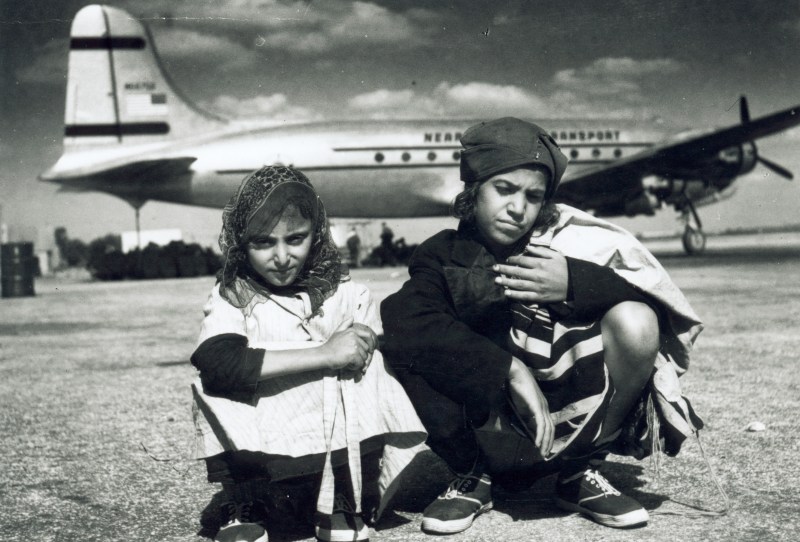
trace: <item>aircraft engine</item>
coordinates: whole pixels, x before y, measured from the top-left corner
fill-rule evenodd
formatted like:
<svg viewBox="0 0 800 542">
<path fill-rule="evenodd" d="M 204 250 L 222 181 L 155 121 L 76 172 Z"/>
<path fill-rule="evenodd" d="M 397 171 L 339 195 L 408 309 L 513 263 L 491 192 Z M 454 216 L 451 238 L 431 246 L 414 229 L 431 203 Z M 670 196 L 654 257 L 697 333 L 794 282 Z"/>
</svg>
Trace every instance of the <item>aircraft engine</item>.
<svg viewBox="0 0 800 542">
<path fill-rule="evenodd" d="M 656 209 L 660 208 L 661 204 L 660 198 L 650 191 L 646 190 L 629 199 L 624 202 L 624 211 L 626 216 L 634 216 L 642 214 L 650 216 L 654 215 Z"/>
<path fill-rule="evenodd" d="M 720 189 L 728 186 L 735 177 L 748 173 L 753 170 L 758 160 L 755 146 L 751 141 L 738 146 L 730 147 L 720 151 L 714 159 L 704 166 L 700 168 L 700 175 L 702 178 L 709 179 L 713 185 Z"/>
</svg>

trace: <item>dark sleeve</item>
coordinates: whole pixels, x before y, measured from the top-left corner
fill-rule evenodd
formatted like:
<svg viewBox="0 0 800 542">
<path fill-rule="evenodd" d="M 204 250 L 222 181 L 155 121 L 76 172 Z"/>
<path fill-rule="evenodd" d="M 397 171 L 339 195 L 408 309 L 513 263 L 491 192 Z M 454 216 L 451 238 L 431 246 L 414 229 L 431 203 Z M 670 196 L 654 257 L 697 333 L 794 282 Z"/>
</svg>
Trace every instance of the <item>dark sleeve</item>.
<svg viewBox="0 0 800 542">
<path fill-rule="evenodd" d="M 248 341 L 245 336 L 232 333 L 227 333 L 210 337 L 199 345 L 191 357 L 191 362 L 200 372 L 200 378 L 205 392 L 211 395 L 217 395 L 244 402 L 250 402 L 255 394 L 261 372 L 265 350 L 248 348 Z"/>
<path fill-rule="evenodd" d="M 567 257 L 569 280 L 568 295 L 567 299 L 573 303 L 573 309 L 572 316 L 578 319 L 589 320 L 595 320 L 603 316 L 610 308 L 624 301 L 635 301 L 645 303 L 652 307 L 658 314 L 657 304 L 648 296 L 621 277 L 610 268 L 593 263 L 588 261 Z"/>
<path fill-rule="evenodd" d="M 389 363 L 399 368 L 405 367 L 424 378 L 433 388 L 456 402 L 466 406 L 469 417 L 478 425 L 483 425 L 490 408 L 507 377 L 511 362 L 511 354 L 458 319 L 444 276 L 440 257 L 423 244 L 415 252 L 409 267 L 410 278 L 398 292 L 387 297 L 381 304 L 381 313 L 384 329 L 384 354 Z"/>
</svg>

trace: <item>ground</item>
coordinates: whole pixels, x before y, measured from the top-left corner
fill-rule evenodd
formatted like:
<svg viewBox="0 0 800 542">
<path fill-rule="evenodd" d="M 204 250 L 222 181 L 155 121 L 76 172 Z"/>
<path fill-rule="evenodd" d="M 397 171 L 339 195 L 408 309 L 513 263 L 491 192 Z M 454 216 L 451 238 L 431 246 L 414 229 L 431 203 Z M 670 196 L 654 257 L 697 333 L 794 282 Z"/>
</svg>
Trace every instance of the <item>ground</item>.
<svg viewBox="0 0 800 542">
<path fill-rule="evenodd" d="M 0 299 L 0 430 L 5 448 L 0 480 L 0 538 L 6 541 L 207 541 L 201 530 L 202 512 L 215 502 L 217 488 L 205 482 L 203 465 L 193 459 L 189 385 L 195 373 L 187 361 L 195 345 L 203 304 L 214 280 L 209 278 L 103 283 L 70 278 L 36 280 L 36 297 Z M 800 239 L 797 234 L 783 235 L 733 240 L 709 239 L 709 255 L 693 259 L 680 255 L 677 243 L 652 248 L 707 325 L 697 343 L 691 370 L 682 378 L 684 391 L 706 422 L 700 444 L 688 441 L 678 458 L 661 457 L 658 481 L 652 463 L 612 456 L 604 471 L 621 489 L 638 498 L 651 511 L 651 521 L 646 528 L 627 531 L 607 529 L 581 517 L 560 512 L 550 502 L 552 479 L 545 479 L 527 492 L 497 494 L 495 510 L 478 518 L 472 528 L 448 541 L 582 540 L 793 540 L 800 531 L 798 468 L 800 424 L 794 416 L 800 409 L 800 374 L 796 365 L 800 342 Z M 419 531 L 422 509 L 447 483 L 447 470 L 429 452 L 418 459 L 391 512 L 372 533 L 372 541 L 420 541 L 432 539 Z M 368 284 L 378 299 L 397 289 L 406 275 L 404 268 L 355 269 L 354 279 Z M 676 500 L 716 511 L 725 506 L 714 479 L 731 499 L 728 515 L 701 514 Z M 308 540 L 307 529 L 271 530 L 271 540 Z M 750 422 L 761 421 L 767 429 L 756 433 L 745 430 Z"/>
</svg>

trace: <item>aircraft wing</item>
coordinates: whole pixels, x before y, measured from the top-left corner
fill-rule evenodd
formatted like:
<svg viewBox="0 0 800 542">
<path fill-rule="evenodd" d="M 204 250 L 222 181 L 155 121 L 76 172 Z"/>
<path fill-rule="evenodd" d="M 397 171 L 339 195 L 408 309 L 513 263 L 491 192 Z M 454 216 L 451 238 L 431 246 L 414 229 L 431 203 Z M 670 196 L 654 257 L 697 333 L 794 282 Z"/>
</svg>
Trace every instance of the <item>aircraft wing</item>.
<svg viewBox="0 0 800 542">
<path fill-rule="evenodd" d="M 196 157 L 170 157 L 166 158 L 147 159 L 124 162 L 120 164 L 100 164 L 84 168 L 77 168 L 68 172 L 56 173 L 52 171 L 42 175 L 42 180 L 55 181 L 66 183 L 75 180 L 101 179 L 106 182 L 124 182 L 169 179 L 181 176 L 189 173 L 191 164 L 196 161 Z"/>
<path fill-rule="evenodd" d="M 603 165 L 583 170 L 567 177 L 558 191 L 557 198 L 584 208 L 602 207 L 607 203 L 641 191 L 641 178 L 652 175 L 674 178 L 697 178 L 702 167 L 713 161 L 722 150 L 739 146 L 756 139 L 785 130 L 800 123 L 800 105 L 750 121 L 746 120 L 740 124 L 703 134 L 659 144 L 628 157 Z"/>
<path fill-rule="evenodd" d="M 60 171 L 55 168 L 40 176 L 42 180 L 56 182 L 60 185 L 60 191 L 72 192 L 101 191 L 119 196 L 138 209 L 149 198 L 170 196 L 176 197 L 187 191 L 192 175 L 190 167 L 197 158 L 185 156 L 143 159 L 121 162 L 96 164 L 86 167 L 71 168 L 66 171 Z M 150 197 L 142 198 L 142 192 L 148 193 Z"/>
</svg>

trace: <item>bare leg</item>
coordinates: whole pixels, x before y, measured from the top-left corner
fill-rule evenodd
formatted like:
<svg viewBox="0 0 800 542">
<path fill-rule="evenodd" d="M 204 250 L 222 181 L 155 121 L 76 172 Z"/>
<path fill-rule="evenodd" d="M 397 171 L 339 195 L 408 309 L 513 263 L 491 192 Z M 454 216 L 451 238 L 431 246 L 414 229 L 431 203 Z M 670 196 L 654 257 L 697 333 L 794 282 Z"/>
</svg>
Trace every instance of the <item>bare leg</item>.
<svg viewBox="0 0 800 542">
<path fill-rule="evenodd" d="M 605 361 L 615 388 L 602 429 L 600 441 L 614 434 L 621 426 L 625 418 L 640 396 L 650 377 L 659 347 L 659 328 L 657 315 L 650 307 L 643 303 L 628 301 L 619 304 L 611 308 L 602 319 L 601 324 Z"/>
</svg>

